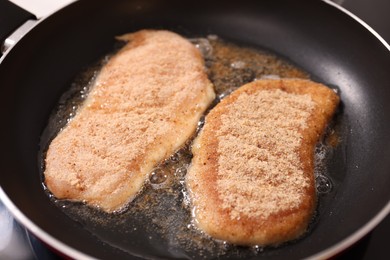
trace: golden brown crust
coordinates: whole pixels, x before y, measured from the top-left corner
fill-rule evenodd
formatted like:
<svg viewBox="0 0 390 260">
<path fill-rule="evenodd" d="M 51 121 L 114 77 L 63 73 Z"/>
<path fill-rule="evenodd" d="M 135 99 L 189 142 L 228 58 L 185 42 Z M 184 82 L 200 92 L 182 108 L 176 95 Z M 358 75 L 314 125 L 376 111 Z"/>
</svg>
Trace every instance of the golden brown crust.
<svg viewBox="0 0 390 260">
<path fill-rule="evenodd" d="M 191 166 L 186 177 L 186 181 L 195 211 L 195 218 L 199 228 L 215 238 L 242 245 L 276 245 L 298 237 L 304 233 L 311 218 L 316 204 L 313 167 L 314 149 L 334 113 L 339 101 L 338 95 L 325 86 L 308 80 L 294 79 L 283 79 L 279 80 L 260 80 L 243 86 L 224 99 L 207 115 L 204 127 L 194 143 L 192 149 L 194 155 Z"/>
<path fill-rule="evenodd" d="M 102 69 L 87 99 L 76 115 L 51 143 L 46 156 L 45 182 L 49 190 L 58 198 L 84 201 L 108 211 L 118 210 L 129 202 L 141 189 L 145 180 L 156 164 L 165 159 L 186 142 L 196 129 L 198 120 L 215 96 L 212 86 L 205 73 L 203 60 L 198 50 L 188 41 L 174 33 L 167 31 L 142 30 L 138 32 L 124 35 L 118 38 L 128 42 Z"/>
</svg>

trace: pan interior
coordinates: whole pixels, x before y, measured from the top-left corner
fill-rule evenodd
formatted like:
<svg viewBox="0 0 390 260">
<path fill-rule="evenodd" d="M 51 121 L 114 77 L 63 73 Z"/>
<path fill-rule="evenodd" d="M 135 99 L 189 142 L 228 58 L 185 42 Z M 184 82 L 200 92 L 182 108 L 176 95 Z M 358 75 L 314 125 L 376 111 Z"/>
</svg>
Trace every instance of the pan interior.
<svg viewBox="0 0 390 260">
<path fill-rule="evenodd" d="M 328 167 L 334 178 L 339 178 L 339 187 L 329 202 L 324 201 L 323 208 L 315 227 L 305 239 L 293 244 L 259 254 L 274 259 L 308 257 L 338 243 L 358 230 L 387 205 L 390 197 L 389 157 L 390 145 L 387 135 L 390 125 L 389 115 L 385 113 L 390 107 L 387 101 L 390 97 L 386 67 L 390 67 L 390 53 L 377 39 L 353 20 L 332 7 L 318 1 L 303 1 L 293 4 L 277 1 L 242 1 L 238 7 L 227 3 L 222 6 L 204 1 L 192 3 L 149 1 L 92 1 L 87 0 L 78 2 L 41 22 L 34 30 L 17 44 L 2 62 L 0 69 L 1 96 L 6 97 L 1 104 L 3 111 L 3 126 L 1 132 L 3 147 L 1 157 L 1 187 L 14 205 L 40 229 L 73 248 L 88 255 L 100 258 L 118 257 L 131 259 L 135 256 L 102 242 L 97 236 L 82 228 L 85 223 L 75 222 L 54 205 L 46 195 L 41 184 L 38 155 L 41 134 L 46 126 L 50 113 L 77 73 L 110 51 L 114 45 L 114 36 L 144 28 L 169 29 L 188 37 L 196 37 L 215 34 L 231 42 L 269 50 L 289 60 L 309 73 L 313 79 L 339 88 L 342 102 L 342 113 L 343 128 L 340 146 L 335 150 L 334 158 Z M 128 237 L 140 246 L 138 257 L 152 254 L 146 246 L 150 238 Z M 172 257 L 183 257 L 172 253 Z M 160 251 L 166 253 L 166 247 Z"/>
<path fill-rule="evenodd" d="M 137 237 L 137 241 L 149 241 L 142 246 L 165 257 L 180 256 L 191 258 L 205 257 L 210 258 L 223 256 L 247 258 L 275 249 L 271 247 L 239 247 L 212 239 L 198 230 L 191 216 L 191 207 L 185 182 L 185 176 L 192 159 L 191 149 L 192 143 L 204 122 L 201 118 L 197 132 L 182 148 L 155 168 L 140 194 L 130 203 L 126 209 L 114 214 L 106 214 L 81 203 L 74 203 L 67 201 L 57 200 L 48 192 L 48 196 L 52 197 L 54 203 L 75 221 L 82 223 L 83 227 L 107 243 L 130 253 L 140 252 L 140 245 L 126 238 L 131 237 Z M 206 37 L 188 39 L 203 52 L 208 75 L 213 84 L 217 97 L 211 105 L 210 109 L 230 93 L 246 83 L 265 78 L 308 78 L 309 75 L 296 67 L 267 52 L 235 45 L 227 42 L 213 34 Z M 52 115 L 41 139 L 42 163 L 41 170 L 45 169 L 44 162 L 45 152 L 51 140 L 71 118 L 82 104 L 96 76 L 109 57 L 105 57 L 98 64 L 87 69 L 78 76 L 71 85 L 70 89 L 64 93 L 57 107 Z M 332 159 L 339 133 L 343 126 L 336 116 L 334 127 L 330 127 L 324 141 L 316 147 L 316 165 L 315 173 L 321 202 L 318 208 L 318 214 L 336 192 L 341 176 L 337 176 L 336 181 L 332 181 L 333 177 L 328 174 L 326 167 L 328 161 Z M 318 218 L 314 217 L 310 229 L 314 228 Z"/>
</svg>

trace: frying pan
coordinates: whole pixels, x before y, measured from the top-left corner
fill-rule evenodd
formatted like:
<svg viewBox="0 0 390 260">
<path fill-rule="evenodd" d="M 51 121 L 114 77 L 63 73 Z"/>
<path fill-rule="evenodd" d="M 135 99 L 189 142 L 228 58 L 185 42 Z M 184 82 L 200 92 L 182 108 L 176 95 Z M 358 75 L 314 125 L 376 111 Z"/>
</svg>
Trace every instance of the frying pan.
<svg viewBox="0 0 390 260">
<path fill-rule="evenodd" d="M 215 34 L 226 40 L 271 51 L 309 72 L 313 79 L 338 88 L 342 102 L 339 114 L 341 142 L 335 149 L 332 159 L 327 166 L 335 184 L 332 195 L 320 199 L 320 204 L 315 223 L 308 234 L 304 238 L 281 247 L 258 252 L 253 258 L 279 259 L 326 258 L 333 256 L 358 240 L 376 226 L 390 210 L 390 140 L 388 136 L 390 128 L 390 80 L 388 74 L 390 66 L 389 46 L 366 26 L 327 1 L 252 1 L 242 0 L 236 3 L 198 0 L 189 2 L 180 1 L 134 0 L 81 0 L 38 22 L 16 45 L 6 51 L 0 60 L 0 111 L 2 111 L 0 181 L 0 198 L 17 219 L 33 234 L 54 249 L 69 257 L 78 259 L 93 258 L 111 259 L 162 258 L 184 258 L 192 256 L 184 252 L 177 254 L 164 244 L 153 243 L 141 232 L 128 235 L 119 246 L 109 243 L 85 227 L 85 223 L 74 221 L 49 199 L 42 186 L 39 165 L 40 137 L 47 124 L 49 116 L 63 92 L 67 90 L 75 76 L 83 69 L 111 51 L 115 43 L 114 36 L 144 28 L 168 29 L 189 37 L 205 36 L 209 34 Z M 226 253 L 221 259 L 234 257 Z"/>
</svg>

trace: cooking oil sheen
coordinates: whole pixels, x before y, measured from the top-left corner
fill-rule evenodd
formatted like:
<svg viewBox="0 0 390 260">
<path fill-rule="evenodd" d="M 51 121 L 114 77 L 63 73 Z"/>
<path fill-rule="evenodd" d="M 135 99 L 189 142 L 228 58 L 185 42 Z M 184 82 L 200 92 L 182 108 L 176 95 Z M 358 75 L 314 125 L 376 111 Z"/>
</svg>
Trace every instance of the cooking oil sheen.
<svg viewBox="0 0 390 260">
<path fill-rule="evenodd" d="M 198 124 L 198 128 L 193 138 L 189 140 L 180 150 L 155 167 L 143 189 L 128 206 L 120 211 L 109 214 L 80 202 L 57 200 L 47 192 L 54 202 L 67 215 L 103 242 L 132 255 L 147 257 L 197 259 L 222 257 L 233 258 L 246 258 L 258 255 L 266 255 L 275 249 L 258 246 L 250 247 L 238 247 L 225 242 L 216 240 L 211 238 L 197 229 L 191 214 L 192 209 L 184 181 L 187 170 L 191 162 L 192 155 L 190 149 L 193 139 L 202 127 L 204 123 L 204 115 Z M 309 74 L 281 58 L 266 51 L 241 46 L 221 40 L 217 35 L 210 35 L 206 37 L 189 39 L 202 53 L 209 78 L 213 82 L 217 96 L 210 109 L 221 100 L 243 84 L 264 78 L 309 78 Z M 110 56 L 108 55 L 76 77 L 69 90 L 64 94 L 50 119 L 43 142 L 43 147 L 47 147 L 51 139 L 69 122 L 85 99 L 101 67 L 106 63 Z M 317 192 L 321 197 L 333 193 L 333 183 L 327 171 L 327 163 L 331 156 L 335 145 L 330 145 L 326 142 L 322 142 L 316 147 L 315 171 Z M 331 128 L 326 132 L 332 132 Z"/>
</svg>

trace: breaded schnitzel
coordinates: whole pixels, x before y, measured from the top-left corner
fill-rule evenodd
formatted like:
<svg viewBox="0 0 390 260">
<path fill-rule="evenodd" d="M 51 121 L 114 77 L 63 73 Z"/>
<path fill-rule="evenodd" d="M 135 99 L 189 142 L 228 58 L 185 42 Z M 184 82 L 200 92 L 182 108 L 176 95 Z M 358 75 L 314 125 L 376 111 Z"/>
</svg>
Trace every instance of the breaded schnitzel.
<svg viewBox="0 0 390 260">
<path fill-rule="evenodd" d="M 117 37 L 121 40 L 128 42 L 118 53 L 114 55 L 102 69 L 85 102 L 75 116 L 53 140 L 49 146 L 45 160 L 45 169 L 44 173 L 45 183 L 49 190 L 58 198 L 85 202 L 109 212 L 121 209 L 140 191 L 149 174 L 157 164 L 168 157 L 185 143 L 194 132 L 200 117 L 215 97 L 213 88 L 205 73 L 204 62 L 200 52 L 188 41 L 175 33 L 167 31 L 144 30 Z"/>
<path fill-rule="evenodd" d="M 300 237 L 307 228 L 316 205 L 316 196 L 314 176 L 314 150 L 328 123 L 334 114 L 340 99 L 334 91 L 321 84 L 301 79 L 258 80 L 244 85 L 221 101 L 206 117 L 204 127 L 192 145 L 193 159 L 186 177 L 186 182 L 194 210 L 195 222 L 200 229 L 214 238 L 240 245 L 275 245 Z"/>
</svg>

